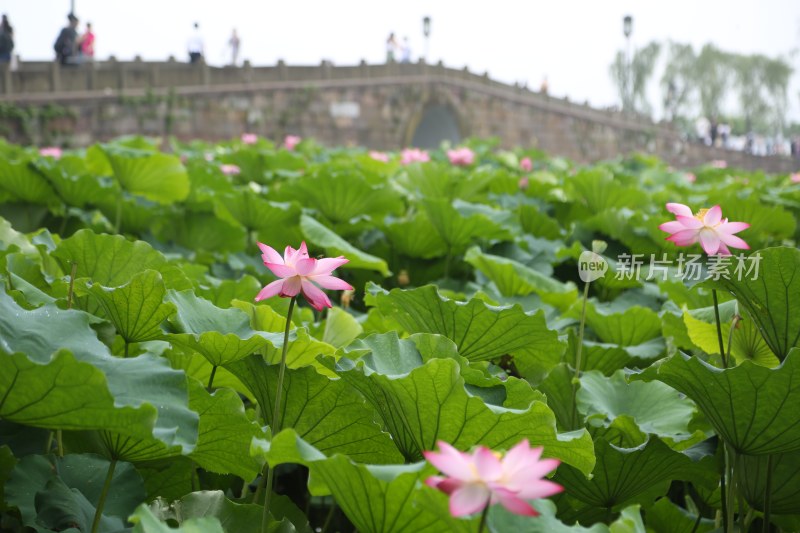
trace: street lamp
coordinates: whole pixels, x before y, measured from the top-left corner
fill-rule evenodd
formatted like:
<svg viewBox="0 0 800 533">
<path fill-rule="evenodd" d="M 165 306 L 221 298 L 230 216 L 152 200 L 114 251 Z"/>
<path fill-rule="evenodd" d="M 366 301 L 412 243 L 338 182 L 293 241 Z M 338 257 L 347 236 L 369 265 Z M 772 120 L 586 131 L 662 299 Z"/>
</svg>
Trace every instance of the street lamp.
<svg viewBox="0 0 800 533">
<path fill-rule="evenodd" d="M 425 16 L 423 19 L 423 32 L 425 39 L 425 52 L 424 56 L 426 61 L 427 61 L 429 50 L 429 39 L 431 27 L 431 20 L 430 16 Z"/>
<path fill-rule="evenodd" d="M 623 32 L 626 39 L 626 64 L 623 111 L 632 111 L 632 67 L 630 37 L 632 33 L 632 27 L 633 21 L 632 16 L 626 15 L 623 19 Z"/>
</svg>

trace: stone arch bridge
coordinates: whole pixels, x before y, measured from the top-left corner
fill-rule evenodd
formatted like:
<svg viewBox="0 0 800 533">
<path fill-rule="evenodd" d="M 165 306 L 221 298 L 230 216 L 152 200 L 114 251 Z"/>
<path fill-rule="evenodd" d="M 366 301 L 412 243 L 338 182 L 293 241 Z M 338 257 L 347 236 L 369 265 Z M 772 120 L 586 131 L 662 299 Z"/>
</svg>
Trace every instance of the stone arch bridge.
<svg viewBox="0 0 800 533">
<path fill-rule="evenodd" d="M 669 125 L 572 102 L 492 80 L 488 76 L 426 63 L 335 66 L 325 62 L 317 66 L 289 66 L 281 62 L 271 67 L 214 67 L 174 62 L 111 61 L 64 67 L 52 62 L 23 62 L 15 72 L 4 68 L 0 82 L 0 134 L 13 141 L 80 146 L 121 135 L 136 134 L 222 140 L 250 131 L 275 139 L 289 133 L 310 136 L 327 145 L 359 145 L 379 149 L 394 149 L 410 145 L 433 148 L 446 138 L 455 143 L 466 137 L 498 137 L 503 146 L 532 146 L 582 162 L 591 162 L 637 151 L 656 154 L 674 165 L 687 167 L 722 158 L 735 167 L 781 172 L 791 171 L 794 162 L 787 157 L 761 157 L 687 142 Z"/>
</svg>

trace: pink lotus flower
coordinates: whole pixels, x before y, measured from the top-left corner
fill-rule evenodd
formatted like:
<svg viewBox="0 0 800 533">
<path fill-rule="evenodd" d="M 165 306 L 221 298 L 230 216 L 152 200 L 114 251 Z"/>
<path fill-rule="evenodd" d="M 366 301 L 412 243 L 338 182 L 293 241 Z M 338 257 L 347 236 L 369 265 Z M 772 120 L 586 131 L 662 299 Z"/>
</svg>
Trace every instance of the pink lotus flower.
<svg viewBox="0 0 800 533">
<path fill-rule="evenodd" d="M 258 135 L 254 133 L 243 133 L 241 136 L 241 141 L 245 144 L 252 145 L 250 144 L 255 144 L 258 140 Z"/>
<path fill-rule="evenodd" d="M 718 168 L 722 169 L 727 168 L 728 165 L 726 160 L 714 160 L 710 162 L 710 166 L 714 168 Z"/>
<path fill-rule="evenodd" d="M 288 151 L 293 151 L 298 144 L 302 141 L 301 137 L 293 135 L 287 135 L 284 140 L 284 146 Z"/>
<path fill-rule="evenodd" d="M 790 181 L 793 183 L 800 183 L 800 173 L 792 173 L 790 176 Z"/>
<path fill-rule="evenodd" d="M 218 168 L 226 175 L 231 176 L 240 174 L 241 170 L 239 166 L 232 164 L 223 164 Z"/>
<path fill-rule="evenodd" d="M 530 448 L 527 438 L 508 451 L 502 459 L 488 448 L 480 446 L 471 454 L 461 452 L 444 442 L 438 441 L 439 453 L 428 451 L 424 452 L 425 458 L 448 477 L 433 476 L 427 479 L 426 484 L 450 495 L 450 512 L 455 518 L 482 511 L 486 506 L 499 502 L 512 513 L 536 517 L 537 512 L 526 500 L 542 498 L 561 492 L 564 487 L 542 478 L 561 463 L 554 459 L 541 459 L 542 448 Z"/>
<path fill-rule="evenodd" d="M 685 179 L 690 183 L 695 183 L 697 178 L 696 178 L 695 174 L 691 173 L 686 173 L 685 175 Z"/>
<path fill-rule="evenodd" d="M 524 176 L 519 179 L 518 184 L 519 189 L 523 190 L 523 191 L 528 189 L 529 185 L 529 178 L 526 176 Z"/>
<path fill-rule="evenodd" d="M 531 171 L 533 167 L 531 159 L 528 157 L 524 157 L 520 162 L 520 169 L 525 172 L 529 172 Z"/>
<path fill-rule="evenodd" d="M 373 159 L 374 160 L 382 162 L 388 162 L 389 160 L 389 155 L 383 152 L 373 150 L 369 152 L 369 157 Z"/>
<path fill-rule="evenodd" d="M 353 287 L 341 279 L 331 276 L 332 271 L 350 260 L 343 257 L 317 259 L 309 257 L 305 241 L 297 250 L 287 245 L 282 258 L 271 246 L 258 243 L 264 263 L 270 271 L 281 279 L 272 282 L 263 288 L 254 299 L 258 301 L 277 295 L 284 297 L 294 297 L 301 293 L 312 306 L 319 311 L 326 307 L 331 308 L 332 304 L 327 296 L 319 287 L 332 290 L 353 290 Z"/>
<path fill-rule="evenodd" d="M 45 157 L 52 157 L 56 159 L 60 159 L 62 155 L 62 149 L 58 147 L 44 147 L 39 150 L 39 155 Z"/>
<path fill-rule="evenodd" d="M 401 165 L 407 165 L 416 162 L 426 162 L 430 161 L 430 157 L 427 151 L 422 150 L 415 148 L 406 148 L 401 153 Z"/>
<path fill-rule="evenodd" d="M 458 166 L 469 166 L 474 162 L 475 156 L 474 152 L 469 147 L 463 147 L 452 150 L 448 150 L 447 154 L 451 164 Z"/>
<path fill-rule="evenodd" d="M 705 252 L 709 255 L 732 255 L 728 247 L 744 249 L 749 249 L 749 245 L 742 239 L 733 235 L 751 226 L 747 223 L 741 222 L 728 222 L 727 218 L 723 219 L 721 207 L 717 205 L 709 209 L 701 209 L 695 216 L 687 205 L 669 202 L 666 206 L 667 210 L 675 214 L 677 220 L 664 223 L 659 226 L 660 230 L 670 233 L 666 240 L 672 241 L 678 246 L 689 246 L 699 241 Z"/>
</svg>

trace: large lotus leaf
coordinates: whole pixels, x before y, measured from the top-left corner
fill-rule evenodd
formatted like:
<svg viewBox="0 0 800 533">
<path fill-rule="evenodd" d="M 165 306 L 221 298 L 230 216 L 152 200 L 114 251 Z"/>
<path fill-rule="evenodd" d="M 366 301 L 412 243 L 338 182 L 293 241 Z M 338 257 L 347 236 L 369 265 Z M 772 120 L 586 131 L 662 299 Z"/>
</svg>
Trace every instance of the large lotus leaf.
<svg viewBox="0 0 800 533">
<path fill-rule="evenodd" d="M 166 264 L 166 258 L 148 244 L 142 241 L 132 242 L 119 235 L 96 234 L 89 230 L 80 230 L 69 238 L 61 242 L 52 254 L 56 259 L 65 273 L 70 273 L 73 264 L 77 264 L 76 278 L 86 277 L 106 287 L 118 287 L 129 282 L 135 274 L 148 269 L 160 270 Z"/>
<path fill-rule="evenodd" d="M 362 215 L 385 215 L 403 210 L 403 201 L 396 191 L 389 187 L 370 184 L 351 167 L 342 171 L 319 170 L 312 175 L 298 179 L 291 180 L 282 185 L 277 192 L 279 198 L 285 200 L 293 200 L 304 206 L 315 209 L 328 220 L 335 224 L 342 224 Z"/>
<path fill-rule="evenodd" d="M 9 445 L 2 445 L 0 448 L 0 512 L 6 511 L 4 488 L 11 473 L 18 461 L 14 456 Z"/>
<path fill-rule="evenodd" d="M 507 296 L 526 296 L 533 293 L 537 294 L 544 302 L 562 309 L 568 308 L 577 298 L 577 290 L 574 284 L 561 282 L 512 259 L 507 258 L 482 252 L 479 247 L 471 247 L 463 259 L 481 272 L 495 284 L 502 295 Z"/>
<path fill-rule="evenodd" d="M 336 233 L 308 215 L 302 215 L 300 224 L 302 231 L 309 243 L 324 249 L 327 256 L 332 257 L 342 255 L 349 259 L 348 263 L 341 268 L 358 268 L 376 271 L 386 278 L 391 274 L 386 261 L 380 258 L 366 253 L 354 247 Z"/>
<path fill-rule="evenodd" d="M 280 203 L 269 201 L 248 189 L 236 191 L 216 197 L 216 211 L 218 215 L 232 218 L 240 225 L 250 230 L 257 229 L 268 229 L 276 227 L 297 226 L 300 220 L 301 209 L 297 203 Z"/>
<path fill-rule="evenodd" d="M 104 287 L 99 284 L 93 284 L 87 290 L 100 304 L 105 316 L 114 326 L 121 337 L 128 343 L 140 342 L 157 339 L 162 335 L 161 323 L 176 310 L 173 304 L 163 302 L 166 291 L 160 273 L 153 270 L 147 270 L 134 276 L 129 283 L 119 287 Z"/>
<path fill-rule="evenodd" d="M 721 326 L 723 341 L 726 353 L 731 353 L 737 361 L 749 360 L 760 365 L 772 368 L 778 366 L 780 362 L 761 335 L 754 321 L 748 317 L 743 317 L 737 324 L 733 332 L 732 343 L 730 347 L 727 346 L 731 326 L 731 322 L 723 322 Z M 719 340 L 716 325 L 694 317 L 691 312 L 684 312 L 683 320 L 689 337 L 693 344 L 707 354 L 719 354 Z"/>
<path fill-rule="evenodd" d="M 702 518 L 697 523 L 698 517 L 692 515 L 686 510 L 677 506 L 666 497 L 661 498 L 646 510 L 647 523 L 648 527 L 655 533 L 708 533 L 716 529 L 714 520 Z"/>
<path fill-rule="evenodd" d="M 49 181 L 57 192 L 59 197 L 69 206 L 83 207 L 112 201 L 119 193 L 119 188 L 112 178 L 98 176 L 89 172 L 84 159 L 73 155 L 66 155 L 58 160 L 52 159 L 40 159 L 33 164 Z"/>
<path fill-rule="evenodd" d="M 341 348 L 349 344 L 363 333 L 363 327 L 352 314 L 339 307 L 329 308 L 324 324 L 316 330 L 312 330 L 313 334 L 317 336 L 323 342 L 336 348 Z"/>
<path fill-rule="evenodd" d="M 227 220 L 216 217 L 213 213 L 197 212 L 179 213 L 172 217 L 165 226 L 159 229 L 158 236 L 163 240 L 171 240 L 190 250 L 199 250 L 215 252 L 239 252 L 246 249 L 246 231 L 244 227 Z"/>
<path fill-rule="evenodd" d="M 394 250 L 398 253 L 414 258 L 430 259 L 443 256 L 447 253 L 445 241 L 434 231 L 430 231 L 430 222 L 424 211 L 418 211 L 410 219 L 387 222 L 384 230 Z"/>
<path fill-rule="evenodd" d="M 579 524 L 567 525 L 556 517 L 557 507 L 551 500 L 534 500 L 532 504 L 539 514 L 534 517 L 525 516 L 512 513 L 500 505 L 495 505 L 490 509 L 487 520 L 489 531 L 496 533 L 510 532 L 512 531 L 530 533 L 646 533 L 638 504 L 622 510 L 620 517 L 609 526 L 601 523 L 595 524 L 588 528 L 584 527 Z"/>
<path fill-rule="evenodd" d="M 73 526 L 82 531 L 89 531 L 109 468 L 110 462 L 101 457 L 90 454 L 70 454 L 61 458 L 30 455 L 22 458 L 13 471 L 5 488 L 7 502 L 19 508 L 24 523 L 42 532 L 63 531 Z M 130 463 L 116 462 L 108 494 L 104 507 L 99 531 L 106 533 L 118 532 L 123 529 L 128 516 L 146 496 L 141 478 Z"/>
<path fill-rule="evenodd" d="M 315 495 L 332 495 L 347 517 L 359 530 L 380 533 L 411 531 L 429 533 L 441 532 L 445 533 L 474 531 L 477 519 L 467 521 L 452 518 L 447 511 L 447 497 L 440 492 L 420 486 L 426 475 L 435 473 L 423 463 L 407 465 L 373 465 L 356 463 L 350 458 L 340 455 L 329 458 L 299 437 L 295 431 L 287 429 L 276 436 L 271 442 L 254 441 L 252 453 L 265 457 L 272 466 L 285 463 L 298 463 L 306 465 L 310 471 L 309 491 Z"/>
<path fill-rule="evenodd" d="M 102 147 L 102 152 L 108 160 L 114 176 L 119 182 L 122 188 L 131 193 L 140 195 L 158 203 L 168 204 L 183 200 L 188 196 L 190 185 L 188 176 L 178 157 L 172 155 L 109 145 Z"/>
<path fill-rule="evenodd" d="M 626 416 L 632 418 L 639 431 L 648 434 L 654 434 L 667 441 L 682 441 L 690 439 L 694 432 L 688 428 L 696 409 L 692 401 L 682 396 L 672 388 L 660 382 L 627 381 L 621 369 L 608 378 L 596 371 L 584 373 L 580 379 L 580 388 L 577 393 L 578 409 L 587 416 L 590 424 L 610 427 L 618 417 Z M 701 432 L 700 437 L 704 438 Z"/>
<path fill-rule="evenodd" d="M 250 328 L 248 315 L 236 308 L 220 309 L 207 300 L 196 297 L 192 291 L 168 291 L 166 300 L 174 304 L 177 311 L 172 321 L 178 332 L 167 334 L 163 338 L 185 349 L 197 351 L 207 358 L 212 365 L 219 366 L 240 359 L 271 345 L 280 347 L 283 343 L 282 335 L 256 331 Z"/>
<path fill-rule="evenodd" d="M 769 209 L 765 209 L 765 203 L 755 196 L 741 198 L 739 188 L 733 193 L 717 199 L 717 203 L 723 206 L 726 218 L 733 221 L 745 221 L 751 225 L 741 236 L 755 249 L 762 248 L 792 238 L 796 228 L 796 218 L 791 212 L 776 204 L 770 202 Z"/>
<path fill-rule="evenodd" d="M 800 373 L 800 350 L 794 348 L 779 367 L 770 369 L 746 360 L 736 367 L 723 370 L 712 366 L 695 357 L 678 354 L 667 359 L 646 373 L 647 377 L 660 380 L 685 394 L 694 401 L 720 436 L 739 453 L 758 455 L 787 452 L 800 450 L 800 420 L 797 416 L 796 405 L 800 398 L 800 381 L 795 373 Z"/>
<path fill-rule="evenodd" d="M 138 235 L 151 232 L 163 224 L 163 220 L 170 211 L 169 207 L 140 196 L 135 195 L 123 190 L 116 198 L 104 197 L 98 200 L 98 209 L 105 218 L 100 220 L 88 227 L 94 228 L 107 221 L 109 226 L 115 229 L 115 233 L 123 232 Z"/>
<path fill-rule="evenodd" d="M 125 360 L 111 356 L 106 346 L 99 341 L 91 328 L 89 314 L 74 310 L 63 310 L 51 304 L 29 311 L 19 307 L 0 286 L 0 348 L 7 353 L 22 352 L 28 357 L 13 356 L 16 374 L 3 373 L 3 409 L 8 409 L 3 418 L 38 427 L 68 429 L 110 429 L 105 424 L 124 424 L 108 406 L 131 409 L 124 411 L 127 417 L 132 412 L 142 413 L 139 421 L 115 429 L 124 435 L 154 437 L 168 446 L 177 446 L 187 453 L 193 448 L 197 437 L 197 414 L 189 409 L 186 378 L 183 372 L 171 369 L 165 360 L 147 354 Z M 98 391 L 91 397 L 64 398 L 90 389 Z M 64 354 L 60 350 L 70 350 L 74 357 Z M 88 406 L 94 406 L 95 412 L 88 411 Z M 88 365 L 98 369 L 94 373 Z M 76 384 L 83 386 L 76 391 Z M 108 393 L 104 392 L 106 382 Z"/>
<path fill-rule="evenodd" d="M 58 197 L 48 181 L 32 165 L 29 160 L 12 160 L 2 157 L 0 161 L 0 192 L 5 192 L 8 196 L 6 200 L 30 202 L 36 204 L 50 205 L 58 202 Z"/>
<path fill-rule="evenodd" d="M 422 198 L 443 198 L 450 201 L 459 199 L 471 201 L 477 199 L 495 178 L 493 172 L 477 172 L 461 173 L 434 163 L 420 165 L 410 165 L 405 168 L 405 174 L 400 176 L 398 180 L 399 185 L 407 190 L 410 195 Z"/>
<path fill-rule="evenodd" d="M 661 335 L 661 320 L 656 312 L 648 308 L 637 306 L 632 306 L 620 312 L 613 309 L 606 309 L 596 305 L 589 301 L 586 307 L 586 323 L 603 342 L 617 344 L 623 346 L 636 346 L 651 340 Z M 572 312 L 576 315 L 577 309 L 573 306 Z"/>
<path fill-rule="evenodd" d="M 24 234 L 17 231 L 13 228 L 11 223 L 0 216 L 0 250 L 7 250 L 12 246 L 18 247 L 21 252 L 27 255 L 33 255 L 37 253 L 35 246 L 33 246 L 28 238 Z"/>
<path fill-rule="evenodd" d="M 539 206 L 524 204 L 519 206 L 518 210 L 520 221 L 523 231 L 542 238 L 554 240 L 561 238 L 563 231 L 558 221 L 545 214 Z"/>
<path fill-rule="evenodd" d="M 138 466 L 137 470 L 143 478 L 147 495 L 146 501 L 152 501 L 159 497 L 168 502 L 178 500 L 184 495 L 192 491 L 192 483 L 196 481 L 195 477 L 196 467 L 193 461 L 185 457 L 170 457 L 170 458 Z"/>
<path fill-rule="evenodd" d="M 128 519 L 135 524 L 132 533 L 226 533 L 219 520 L 215 517 L 192 518 L 185 521 L 177 528 L 170 527 L 166 522 L 163 522 L 155 515 L 147 504 L 142 503 Z"/>
<path fill-rule="evenodd" d="M 209 276 L 204 276 L 203 285 L 196 289 L 196 293 L 200 296 L 210 301 L 217 307 L 226 308 L 233 306 L 233 300 L 244 300 L 248 301 L 254 298 L 262 288 L 262 284 L 254 277 L 248 275 L 244 275 L 240 278 L 235 280 L 231 279 L 227 279 L 223 280 Z"/>
<path fill-rule="evenodd" d="M 373 301 L 382 313 L 393 318 L 409 333 L 432 333 L 444 335 L 457 344 L 460 355 L 471 361 L 492 360 L 511 353 L 524 352 L 546 361 L 557 360 L 563 350 L 555 331 L 548 330 L 542 310 L 533 315 L 525 313 L 520 306 L 506 307 L 493 307 L 475 298 L 465 303 L 442 297 L 435 286 L 430 285 L 410 290 L 393 289 L 390 293 L 374 287 Z"/>
<path fill-rule="evenodd" d="M 611 510 L 618 508 L 645 496 L 660 496 L 665 494 L 671 481 L 676 480 L 696 482 L 704 486 L 713 487 L 718 480 L 714 460 L 710 457 L 695 462 L 688 456 L 680 452 L 674 451 L 656 437 L 651 437 L 647 442 L 635 448 L 620 448 L 601 438 L 596 439 L 594 445 L 597 462 L 590 479 L 570 465 L 560 465 L 553 480 L 561 485 L 570 496 L 592 506 Z"/>
<path fill-rule="evenodd" d="M 201 383 L 208 384 L 212 371 L 215 373 L 213 383 L 214 388 L 221 388 L 226 387 L 234 390 L 244 396 L 248 396 L 250 394 L 248 389 L 232 374 L 223 367 L 215 367 L 201 354 L 192 351 L 174 350 L 175 349 L 164 352 L 163 356 L 169 360 L 172 367 L 178 369 L 183 370 L 187 376 L 195 379 Z"/>
<path fill-rule="evenodd" d="M 764 511 L 764 501 L 767 478 L 767 469 L 769 464 L 771 469 L 770 496 L 770 507 L 773 514 L 800 514 L 800 452 L 785 453 L 768 456 L 753 456 L 741 455 L 736 458 L 735 469 L 737 473 L 737 482 L 742 494 L 750 505 L 760 511 Z"/>
<path fill-rule="evenodd" d="M 800 345 L 800 274 L 800 251 L 796 248 L 778 247 L 763 249 L 751 255 L 748 259 L 760 256 L 760 262 L 750 261 L 749 264 L 758 264 L 758 270 L 751 272 L 739 270 L 739 261 L 735 260 L 729 263 L 720 279 L 706 281 L 707 285 L 729 291 L 739 302 L 755 322 L 772 351 L 782 361 L 792 348 Z"/>
<path fill-rule="evenodd" d="M 318 373 L 311 366 L 298 369 L 287 369 L 283 389 L 283 428 L 292 428 L 307 441 L 327 454 L 341 453 L 363 462 L 388 463 L 401 462 L 402 458 L 397 451 L 388 434 L 384 433 L 374 420 L 375 414 L 360 395 L 342 380 L 333 380 Z M 268 365 L 260 355 L 251 356 L 225 366 L 247 386 L 260 405 L 262 415 L 267 423 L 271 424 L 277 385 L 278 365 Z"/>
<path fill-rule="evenodd" d="M 445 243 L 447 252 L 453 254 L 460 254 L 477 239 L 490 239 L 511 240 L 511 236 L 509 231 L 484 213 L 475 213 L 467 216 L 459 212 L 450 201 L 439 198 L 426 198 L 421 202 L 433 228 L 439 235 Z"/>
<path fill-rule="evenodd" d="M 626 207 L 635 208 L 647 204 L 647 196 L 641 189 L 625 186 L 606 170 L 598 167 L 579 171 L 566 182 L 565 189 L 569 198 L 576 206 L 580 206 L 579 212 L 583 214 L 596 214 L 610 209 Z"/>
<path fill-rule="evenodd" d="M 474 386 L 465 382 L 459 362 L 452 358 L 431 358 L 422 364 L 423 358 L 407 341 L 400 341 L 392 334 L 378 337 L 390 343 L 371 341 L 365 345 L 373 351 L 356 362 L 343 358 L 333 367 L 346 383 L 360 392 L 375 408 L 403 456 L 409 461 L 422 459 L 422 451 L 435 449 L 437 440 L 443 440 L 461 449 L 468 449 L 477 444 L 495 448 L 510 448 L 526 437 L 533 445 L 544 446 L 545 454 L 571 464 L 588 473 L 592 469 L 591 440 L 586 431 L 569 434 L 557 434 L 554 414 L 529 386 L 517 388 L 518 380 L 494 383 L 487 387 Z"/>
</svg>

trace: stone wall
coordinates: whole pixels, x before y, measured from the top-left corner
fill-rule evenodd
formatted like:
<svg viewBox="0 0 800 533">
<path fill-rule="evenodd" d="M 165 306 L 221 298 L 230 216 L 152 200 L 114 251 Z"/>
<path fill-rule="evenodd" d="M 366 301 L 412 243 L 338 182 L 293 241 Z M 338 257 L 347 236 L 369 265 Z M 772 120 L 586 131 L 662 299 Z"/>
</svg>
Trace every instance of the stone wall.
<svg viewBox="0 0 800 533">
<path fill-rule="evenodd" d="M 137 134 L 218 140 L 236 137 L 248 130 L 277 140 L 289 133 L 312 137 L 327 145 L 358 145 L 381 149 L 396 149 L 409 144 L 428 104 L 444 104 L 455 115 L 463 137 L 499 137 L 504 146 L 536 146 L 551 154 L 564 156 L 584 163 L 638 151 L 657 154 L 675 166 L 688 167 L 721 158 L 733 166 L 777 172 L 790 172 L 795 162 L 785 157 L 759 157 L 685 142 L 672 127 L 645 119 L 582 105 L 491 80 L 488 76 L 424 63 L 343 66 L 337 68 L 326 62 L 316 66 L 289 66 L 282 63 L 269 67 L 214 68 L 201 64 L 111 61 L 67 67 L 48 62 L 24 63 L 14 72 L 4 69 L 0 89 L 0 132 L 12 141 L 80 145 L 128 134 Z"/>
</svg>

